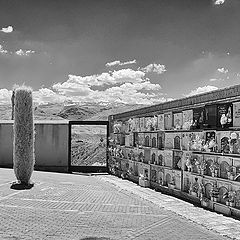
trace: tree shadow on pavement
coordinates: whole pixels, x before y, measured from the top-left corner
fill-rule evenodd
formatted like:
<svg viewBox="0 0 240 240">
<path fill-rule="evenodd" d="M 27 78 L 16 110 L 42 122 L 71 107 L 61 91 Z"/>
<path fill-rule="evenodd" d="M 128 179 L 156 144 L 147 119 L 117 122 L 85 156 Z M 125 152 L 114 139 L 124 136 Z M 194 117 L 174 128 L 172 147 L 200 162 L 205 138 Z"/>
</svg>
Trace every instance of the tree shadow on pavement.
<svg viewBox="0 0 240 240">
<path fill-rule="evenodd" d="M 25 190 L 30 189 L 35 185 L 32 183 L 27 183 L 29 184 L 18 182 L 13 182 L 10 188 L 16 190 Z"/>
</svg>

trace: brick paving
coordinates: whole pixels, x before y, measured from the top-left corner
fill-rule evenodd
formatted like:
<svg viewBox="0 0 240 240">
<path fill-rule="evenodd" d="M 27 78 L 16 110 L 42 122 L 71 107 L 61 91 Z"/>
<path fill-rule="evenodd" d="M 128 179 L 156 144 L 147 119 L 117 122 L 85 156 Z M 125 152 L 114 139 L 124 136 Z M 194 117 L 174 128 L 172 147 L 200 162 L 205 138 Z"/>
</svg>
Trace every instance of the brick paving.
<svg viewBox="0 0 240 240">
<path fill-rule="evenodd" d="M 142 188 L 131 182 L 108 175 L 87 176 L 74 174 L 66 174 L 43 172 L 34 172 L 33 179 L 35 186 L 30 190 L 14 190 L 10 189 L 10 183 L 16 179 L 12 169 L 0 169 L 0 239 L 69 239 L 89 240 L 126 239 L 148 240 L 161 239 L 206 239 L 215 240 L 240 238 L 240 226 L 238 221 L 197 207 L 173 197 L 167 196 L 150 189 Z"/>
</svg>

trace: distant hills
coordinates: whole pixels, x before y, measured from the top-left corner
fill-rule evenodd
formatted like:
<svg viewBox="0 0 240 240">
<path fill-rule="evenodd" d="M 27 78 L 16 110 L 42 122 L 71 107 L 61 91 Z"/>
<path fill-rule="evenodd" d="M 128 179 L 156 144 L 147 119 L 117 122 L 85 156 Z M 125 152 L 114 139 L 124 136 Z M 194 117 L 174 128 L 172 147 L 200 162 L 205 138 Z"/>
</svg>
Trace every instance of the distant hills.
<svg viewBox="0 0 240 240">
<path fill-rule="evenodd" d="M 48 104 L 36 106 L 34 109 L 34 118 L 37 120 L 58 120 L 62 119 L 75 120 L 95 120 L 93 121 L 107 120 L 109 115 L 115 114 L 140 108 L 147 106 L 148 105 L 133 105 L 121 104 L 123 103 L 105 105 L 93 103 L 94 104 L 69 104 L 65 105 L 58 103 L 48 103 Z M 7 120 L 11 119 L 11 105 L 0 105 L 0 120 Z"/>
</svg>

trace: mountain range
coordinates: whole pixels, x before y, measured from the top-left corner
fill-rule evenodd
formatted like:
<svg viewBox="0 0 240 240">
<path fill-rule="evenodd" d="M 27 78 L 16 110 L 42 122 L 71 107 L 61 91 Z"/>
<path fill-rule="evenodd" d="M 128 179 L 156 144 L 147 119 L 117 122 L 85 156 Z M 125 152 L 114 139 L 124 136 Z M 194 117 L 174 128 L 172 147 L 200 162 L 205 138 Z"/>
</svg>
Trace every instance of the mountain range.
<svg viewBox="0 0 240 240">
<path fill-rule="evenodd" d="M 74 120 L 85 120 L 100 121 L 104 121 L 108 120 L 108 116 L 110 115 L 119 113 L 136 109 L 147 106 L 148 105 L 129 105 L 121 103 L 117 103 L 111 104 L 106 105 L 93 103 L 93 104 L 88 103 L 82 104 L 76 104 L 78 103 L 71 104 L 49 103 L 48 104 L 40 105 L 34 107 L 34 118 L 37 120 L 59 120 L 63 119 Z M 12 109 L 11 105 L 0 105 L 0 120 L 11 120 L 11 115 Z"/>
</svg>

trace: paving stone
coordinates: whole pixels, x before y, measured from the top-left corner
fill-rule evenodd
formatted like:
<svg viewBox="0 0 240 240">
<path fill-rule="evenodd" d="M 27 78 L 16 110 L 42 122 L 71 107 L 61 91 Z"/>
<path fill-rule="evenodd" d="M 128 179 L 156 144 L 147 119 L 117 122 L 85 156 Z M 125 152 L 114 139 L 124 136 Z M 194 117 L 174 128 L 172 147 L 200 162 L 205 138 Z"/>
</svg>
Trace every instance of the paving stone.
<svg viewBox="0 0 240 240">
<path fill-rule="evenodd" d="M 232 239 L 240 239 L 240 236 L 236 234 L 240 228 L 240 222 L 232 218 L 226 217 L 220 214 L 213 212 L 200 208 L 194 206 L 190 206 L 186 212 L 186 206 L 178 204 L 184 202 L 172 196 L 170 197 L 170 201 L 166 200 L 163 194 L 159 194 L 158 199 L 163 202 L 166 202 L 158 205 L 165 209 L 175 213 L 189 220 L 206 227 L 206 228 L 225 236 L 227 236 Z M 116 185 L 117 187 L 121 187 L 123 184 L 122 188 L 135 194 L 140 196 L 142 198 L 155 203 L 155 199 L 147 197 L 145 187 L 138 191 L 138 188 L 131 188 L 131 182 L 126 183 L 122 183 L 121 180 L 116 179 L 115 183 L 112 176 L 106 176 L 101 178 L 106 181 Z M 148 195 L 151 190 L 154 197 L 156 192 L 154 190 L 148 189 Z M 174 207 L 174 201 L 177 204 Z M 233 224 L 235 224 L 235 228 L 233 228 Z M 164 203 L 169 202 L 168 205 Z"/>
<path fill-rule="evenodd" d="M 209 231 L 207 228 L 197 224 L 180 215 L 182 210 L 183 213 L 187 213 L 187 209 L 192 210 L 188 212 L 193 217 L 201 215 L 200 211 L 194 212 L 195 207 L 192 205 L 183 201 L 157 192 L 150 189 L 144 189 L 130 182 L 122 180 L 113 176 L 90 176 L 63 174 L 40 172 L 34 172 L 33 181 L 37 184 L 30 190 L 18 191 L 9 189 L 9 183 L 14 180 L 13 170 L 5 169 L 0 169 L 0 218 L 0 239 L 32 239 L 36 240 L 59 239 L 66 239 L 71 240 L 78 239 L 94 239 L 98 240 L 121 239 L 136 239 L 140 240 L 169 239 L 206 239 L 215 240 L 229 239 L 214 231 Z M 230 231 L 228 235 L 234 236 L 237 235 Z M 227 227 L 231 222 L 225 221 Z M 225 229 L 219 228 L 219 232 Z M 237 227 L 236 221 L 234 226 Z"/>
</svg>

